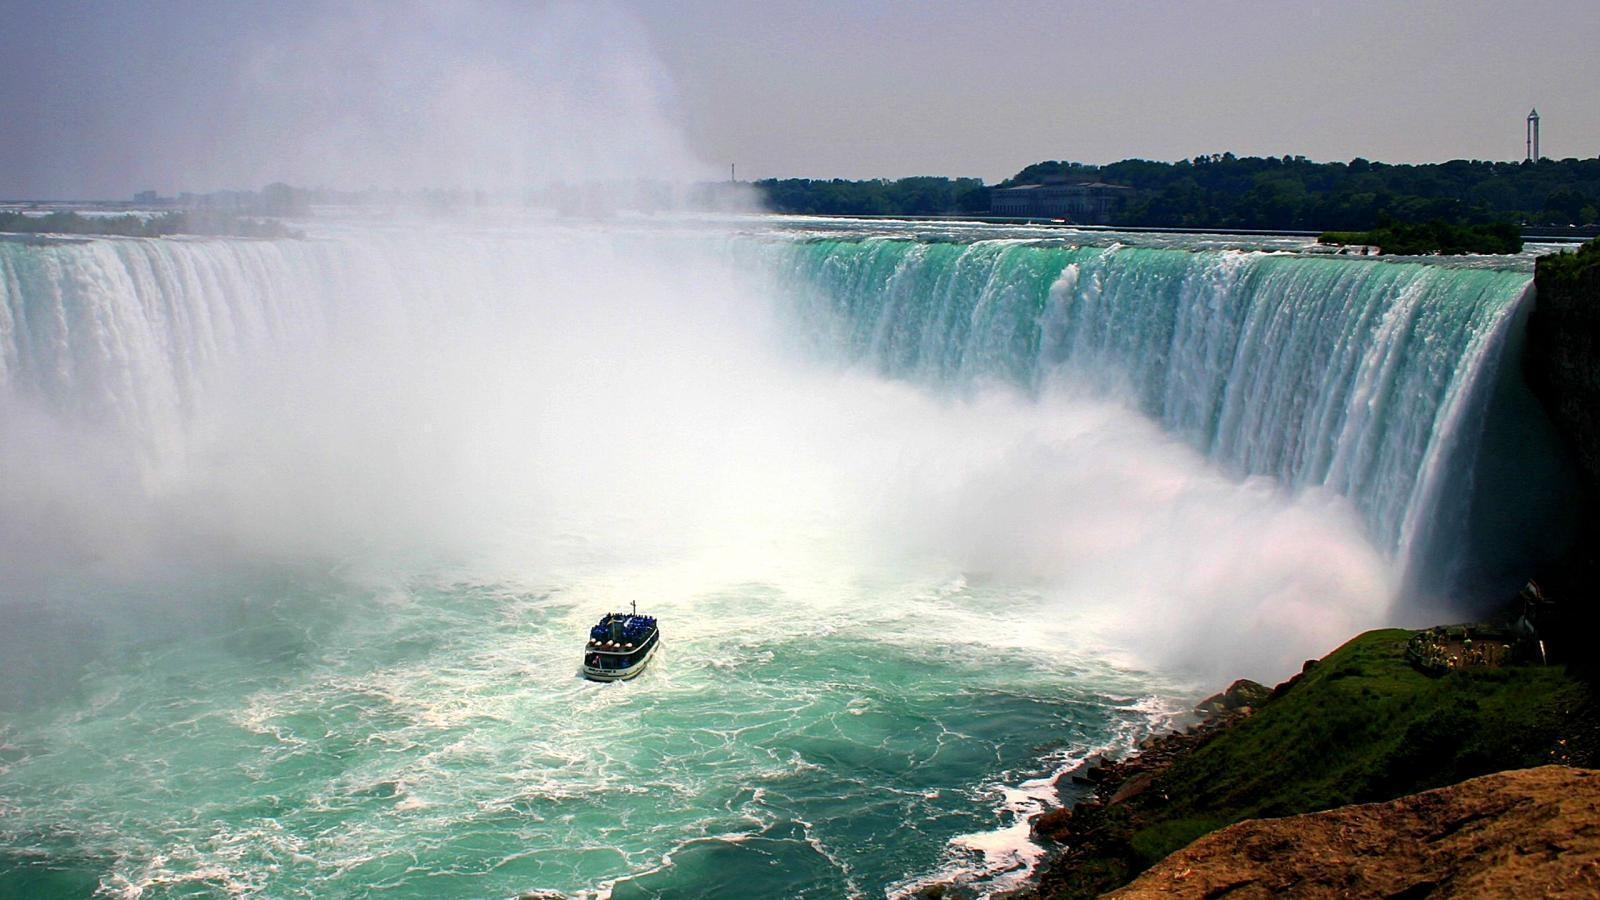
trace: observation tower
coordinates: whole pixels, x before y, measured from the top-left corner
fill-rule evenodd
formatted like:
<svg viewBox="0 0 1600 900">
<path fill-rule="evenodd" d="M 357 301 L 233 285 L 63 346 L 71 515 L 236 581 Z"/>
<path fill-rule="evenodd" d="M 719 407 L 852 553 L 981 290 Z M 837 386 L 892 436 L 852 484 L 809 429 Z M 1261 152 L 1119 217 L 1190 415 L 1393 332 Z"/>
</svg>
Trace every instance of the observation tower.
<svg viewBox="0 0 1600 900">
<path fill-rule="evenodd" d="M 1528 115 L 1526 130 L 1527 152 L 1526 160 L 1536 162 L 1540 159 L 1539 142 L 1539 122 L 1540 118 L 1535 107 Z"/>
</svg>

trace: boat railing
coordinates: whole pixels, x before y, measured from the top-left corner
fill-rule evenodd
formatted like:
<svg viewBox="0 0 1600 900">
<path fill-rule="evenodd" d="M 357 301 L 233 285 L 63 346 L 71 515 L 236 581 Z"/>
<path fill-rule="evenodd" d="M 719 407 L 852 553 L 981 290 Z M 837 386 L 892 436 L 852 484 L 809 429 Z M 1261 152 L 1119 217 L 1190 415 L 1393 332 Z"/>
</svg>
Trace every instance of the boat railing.
<svg viewBox="0 0 1600 900">
<path fill-rule="evenodd" d="M 652 643 L 658 634 L 657 630 L 654 629 L 639 641 L 631 642 L 631 646 L 626 646 L 621 642 L 616 642 L 615 647 L 593 641 L 586 647 L 586 652 L 614 655 L 624 655 L 634 653 Z"/>
</svg>

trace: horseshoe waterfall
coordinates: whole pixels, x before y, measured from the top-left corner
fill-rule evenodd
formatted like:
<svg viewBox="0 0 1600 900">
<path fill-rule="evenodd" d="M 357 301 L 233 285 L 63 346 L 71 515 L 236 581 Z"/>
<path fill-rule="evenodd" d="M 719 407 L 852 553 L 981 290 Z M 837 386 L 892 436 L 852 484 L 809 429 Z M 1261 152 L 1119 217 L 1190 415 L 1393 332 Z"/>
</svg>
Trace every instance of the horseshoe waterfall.
<svg viewBox="0 0 1600 900">
<path fill-rule="evenodd" d="M 0 239 L 0 896 L 674 896 L 905 896 L 939 879 L 993 892 L 1018 883 L 1039 858 L 1027 822 L 1056 802 L 1052 779 L 1094 754 L 1131 746 L 1225 676 L 1279 679 L 1360 629 L 1417 621 L 1503 591 L 1554 539 L 1538 529 L 1566 478 L 1517 367 L 1532 278 L 1523 258 L 1384 261 L 1201 238 L 755 219 L 484 223 L 311 221 L 304 239 Z M 601 685 L 578 677 L 583 641 L 597 616 L 634 604 L 661 622 L 662 650 L 638 680 Z"/>
</svg>

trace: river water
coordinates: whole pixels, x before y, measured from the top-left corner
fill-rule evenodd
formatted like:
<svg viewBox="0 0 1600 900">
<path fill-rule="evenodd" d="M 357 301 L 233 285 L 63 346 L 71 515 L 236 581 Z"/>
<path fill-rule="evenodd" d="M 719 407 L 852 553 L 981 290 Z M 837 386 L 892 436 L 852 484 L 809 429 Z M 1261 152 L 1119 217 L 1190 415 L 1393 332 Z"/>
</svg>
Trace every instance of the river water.
<svg viewBox="0 0 1600 900">
<path fill-rule="evenodd" d="M 387 224 L 322 219 L 299 242 L 201 239 L 0 242 L 0 592 L 0 894 L 19 896 L 394 896 L 895 896 L 942 878 L 988 893 L 1023 879 L 1042 851 L 1027 840 L 1027 818 L 1059 802 L 1051 779 L 1095 753 L 1125 749 L 1233 676 L 1279 679 L 1356 631 L 1407 619 L 1396 600 L 1418 527 L 1475 445 L 1476 373 L 1489 370 L 1529 277 L 1517 259 L 1450 267 L 1305 257 L 1294 241 L 1078 235 L 1023 229 L 745 220 L 726 222 Z M 637 681 L 596 685 L 577 676 L 584 636 L 601 614 L 633 604 L 662 621 L 664 648 Z"/>
</svg>

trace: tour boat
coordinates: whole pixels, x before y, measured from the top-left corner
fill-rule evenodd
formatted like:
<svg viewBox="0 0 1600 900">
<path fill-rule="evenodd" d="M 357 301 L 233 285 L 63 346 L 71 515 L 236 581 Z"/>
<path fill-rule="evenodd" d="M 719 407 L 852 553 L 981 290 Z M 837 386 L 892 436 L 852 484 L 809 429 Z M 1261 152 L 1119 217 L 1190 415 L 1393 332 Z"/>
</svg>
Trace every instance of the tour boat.
<svg viewBox="0 0 1600 900">
<path fill-rule="evenodd" d="M 630 613 L 608 613 L 592 628 L 585 648 L 582 669 L 583 677 L 598 681 L 611 681 L 632 679 L 643 671 L 660 644 L 660 630 L 656 618 L 638 614 L 636 600 Z"/>
</svg>

